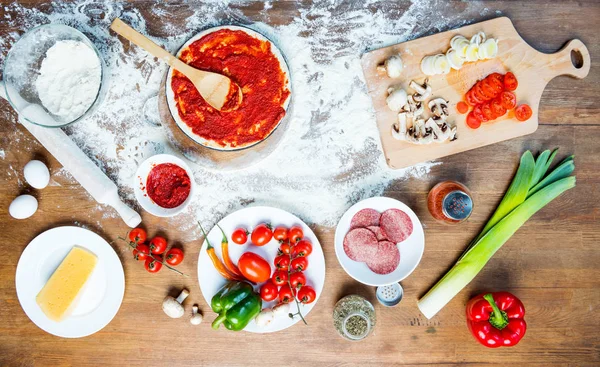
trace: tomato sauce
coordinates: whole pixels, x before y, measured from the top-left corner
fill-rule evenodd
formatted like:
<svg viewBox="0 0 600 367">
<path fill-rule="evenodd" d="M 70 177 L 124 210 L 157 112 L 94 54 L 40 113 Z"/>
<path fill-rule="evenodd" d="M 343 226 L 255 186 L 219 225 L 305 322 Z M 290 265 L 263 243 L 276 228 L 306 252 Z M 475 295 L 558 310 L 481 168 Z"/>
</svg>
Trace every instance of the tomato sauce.
<svg viewBox="0 0 600 367">
<path fill-rule="evenodd" d="M 146 191 L 149 197 L 158 205 L 164 208 L 174 208 L 179 206 L 186 200 L 190 193 L 191 187 L 191 183 L 190 178 L 184 169 L 174 164 L 168 163 L 164 163 L 158 165 L 151 169 L 146 181 Z"/>
<path fill-rule="evenodd" d="M 182 51 L 180 58 L 185 62 L 198 69 L 220 73 L 229 77 L 242 88 L 243 98 L 241 105 L 233 111 L 217 111 L 206 103 L 189 79 L 174 70 L 171 83 L 177 105 L 179 117 L 191 128 L 194 133 L 207 140 L 213 141 L 222 147 L 241 147 L 255 143 L 267 137 L 276 127 L 285 114 L 284 104 L 290 94 L 287 84 L 287 78 L 281 67 L 279 60 L 272 52 L 270 43 L 253 37 L 246 32 L 238 30 L 222 29 L 204 36 Z"/>
</svg>

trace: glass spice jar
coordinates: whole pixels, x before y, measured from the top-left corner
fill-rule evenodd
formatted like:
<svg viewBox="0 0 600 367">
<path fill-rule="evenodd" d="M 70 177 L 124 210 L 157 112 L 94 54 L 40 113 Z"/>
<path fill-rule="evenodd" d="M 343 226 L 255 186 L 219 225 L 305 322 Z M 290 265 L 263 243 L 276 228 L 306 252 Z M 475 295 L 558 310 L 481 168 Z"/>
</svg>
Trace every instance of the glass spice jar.
<svg viewBox="0 0 600 367">
<path fill-rule="evenodd" d="M 364 339 L 371 333 L 375 326 L 376 322 L 375 310 L 372 304 L 363 297 L 356 295 L 348 295 L 339 300 L 336 304 L 333 313 L 333 317 L 334 325 L 339 334 L 347 340 L 356 341 Z"/>
<path fill-rule="evenodd" d="M 454 224 L 459 223 L 467 219 L 473 211 L 473 202 L 470 192 L 467 187 L 462 184 L 455 181 L 445 181 L 439 183 L 432 188 L 428 195 L 428 207 L 429 211 L 434 218 L 440 221 Z"/>
</svg>

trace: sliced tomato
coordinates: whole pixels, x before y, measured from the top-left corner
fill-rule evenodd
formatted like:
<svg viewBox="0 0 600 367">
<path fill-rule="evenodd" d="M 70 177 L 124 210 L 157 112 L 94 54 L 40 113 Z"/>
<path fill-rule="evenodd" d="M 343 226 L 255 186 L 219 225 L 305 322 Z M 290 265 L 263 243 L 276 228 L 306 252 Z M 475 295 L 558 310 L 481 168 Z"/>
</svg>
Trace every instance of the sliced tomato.
<svg viewBox="0 0 600 367">
<path fill-rule="evenodd" d="M 490 106 L 496 118 L 503 116 L 507 111 L 507 110 L 502 104 L 499 97 L 498 99 L 498 97 L 490 101 Z"/>
<path fill-rule="evenodd" d="M 515 110 L 515 115 L 518 121 L 525 121 L 529 119 L 532 115 L 532 110 L 530 106 L 526 104 L 523 104 L 518 106 Z"/>
<path fill-rule="evenodd" d="M 474 116 L 473 111 L 472 111 L 467 115 L 466 122 L 466 123 L 470 128 L 475 129 L 479 128 L 481 124 L 481 121 Z"/>
<path fill-rule="evenodd" d="M 479 101 L 475 99 L 475 98 L 473 95 L 472 90 L 469 90 L 465 95 L 465 99 L 468 105 L 472 107 L 476 106 L 478 103 L 479 105 Z"/>
<path fill-rule="evenodd" d="M 486 78 L 491 87 L 494 89 L 496 95 L 500 94 L 504 89 L 503 80 L 502 74 L 494 73 L 489 75 Z"/>
<path fill-rule="evenodd" d="M 503 106 L 508 110 L 515 108 L 516 104 L 516 98 L 515 94 L 509 91 L 505 91 L 500 94 L 499 98 Z"/>
<path fill-rule="evenodd" d="M 487 122 L 488 120 L 483 114 L 482 108 L 482 104 L 478 105 L 472 111 L 475 117 L 482 122 Z"/>
<path fill-rule="evenodd" d="M 481 88 L 480 86 L 482 92 L 485 96 L 486 97 L 486 101 L 489 100 L 493 99 L 497 94 L 494 88 L 490 83 L 488 79 L 486 78 L 480 82 L 481 86 Z"/>
<path fill-rule="evenodd" d="M 497 116 L 494 114 L 489 101 L 481 105 L 481 110 L 485 118 L 486 118 L 489 120 L 494 120 Z"/>
<path fill-rule="evenodd" d="M 483 92 L 481 83 L 479 81 L 478 84 L 477 82 L 473 88 L 472 88 L 474 96 L 482 103 L 488 100 L 488 99 Z"/>
<path fill-rule="evenodd" d="M 518 85 L 518 82 L 515 76 L 512 72 L 507 72 L 509 73 L 506 73 L 503 80 L 505 89 L 509 91 L 513 91 L 517 89 Z"/>
<path fill-rule="evenodd" d="M 468 104 L 463 101 L 459 101 L 461 102 L 458 102 L 456 107 L 458 112 L 462 114 L 463 114 L 467 113 L 469 109 Z"/>
</svg>

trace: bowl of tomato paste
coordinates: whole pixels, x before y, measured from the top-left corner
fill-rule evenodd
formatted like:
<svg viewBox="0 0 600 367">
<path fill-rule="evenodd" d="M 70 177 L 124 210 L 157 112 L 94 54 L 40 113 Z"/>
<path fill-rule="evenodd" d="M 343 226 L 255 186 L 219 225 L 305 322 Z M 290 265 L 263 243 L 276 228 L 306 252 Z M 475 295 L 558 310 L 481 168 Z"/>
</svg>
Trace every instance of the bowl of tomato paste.
<svg viewBox="0 0 600 367">
<path fill-rule="evenodd" d="M 180 158 L 167 154 L 160 154 L 151 157 L 144 161 L 138 168 L 135 177 L 134 190 L 136 198 L 142 207 L 151 214 L 161 217 L 168 217 L 173 216 L 181 212 L 188 206 L 192 199 L 195 185 L 193 177 L 193 173 L 186 163 Z"/>
<path fill-rule="evenodd" d="M 222 151 L 234 151 L 249 148 L 265 140 L 273 133 L 285 116 L 291 99 L 291 86 L 289 69 L 283 56 L 277 47 L 265 36 L 249 28 L 229 25 L 206 29 L 190 39 L 178 50 L 177 57 L 197 69 L 219 73 L 227 76 L 241 87 L 243 95 L 242 103 L 234 110 L 225 112 L 216 110 L 206 103 L 189 79 L 171 67 L 167 73 L 166 86 L 166 97 L 169 111 L 178 127 L 193 141 L 205 147 Z"/>
</svg>

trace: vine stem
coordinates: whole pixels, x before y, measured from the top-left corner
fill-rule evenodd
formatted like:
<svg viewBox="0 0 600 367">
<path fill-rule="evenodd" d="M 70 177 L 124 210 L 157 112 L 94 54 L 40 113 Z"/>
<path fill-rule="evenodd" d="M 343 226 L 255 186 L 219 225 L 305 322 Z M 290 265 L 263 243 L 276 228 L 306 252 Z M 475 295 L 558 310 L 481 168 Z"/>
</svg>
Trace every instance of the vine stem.
<svg viewBox="0 0 600 367">
<path fill-rule="evenodd" d="M 291 273 L 291 265 L 292 257 L 291 252 L 292 254 L 292 249 L 290 246 L 290 254 L 288 254 L 288 255 L 290 259 L 290 265 L 288 265 L 288 277 L 287 281 L 288 285 L 292 291 L 293 296 L 297 307 L 297 313 L 295 314 L 291 314 L 293 319 L 293 316 L 298 315 L 300 316 L 305 325 L 307 325 L 307 323 L 302 314 L 300 308 L 300 304 L 297 298 L 297 291 L 296 289 L 292 287 L 290 279 Z"/>
</svg>

